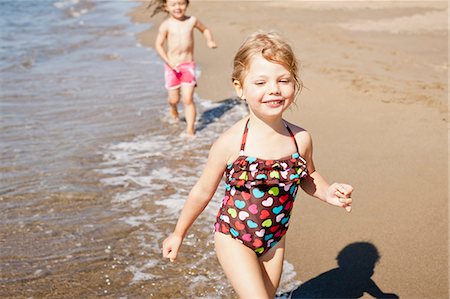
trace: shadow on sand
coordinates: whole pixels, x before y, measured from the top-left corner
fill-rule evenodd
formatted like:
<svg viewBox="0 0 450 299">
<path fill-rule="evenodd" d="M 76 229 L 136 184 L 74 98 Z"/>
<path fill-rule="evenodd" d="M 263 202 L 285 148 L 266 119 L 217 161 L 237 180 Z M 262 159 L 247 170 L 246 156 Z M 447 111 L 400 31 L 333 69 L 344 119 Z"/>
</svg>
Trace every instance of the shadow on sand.
<svg viewBox="0 0 450 299">
<path fill-rule="evenodd" d="M 338 267 L 323 273 L 305 282 L 296 289 L 284 295 L 284 298 L 361 298 L 365 292 L 375 298 L 399 298 L 396 294 L 383 292 L 371 278 L 374 273 L 374 268 L 380 257 L 377 249 L 373 244 L 365 242 L 357 242 L 348 245 L 340 251 L 337 257 Z"/>
<path fill-rule="evenodd" d="M 205 111 L 200 115 L 196 128 L 196 131 L 200 131 L 204 129 L 210 124 L 220 117 L 235 106 L 238 105 L 242 105 L 242 101 L 237 98 L 229 98 L 219 102 L 219 105 L 215 107 Z"/>
</svg>

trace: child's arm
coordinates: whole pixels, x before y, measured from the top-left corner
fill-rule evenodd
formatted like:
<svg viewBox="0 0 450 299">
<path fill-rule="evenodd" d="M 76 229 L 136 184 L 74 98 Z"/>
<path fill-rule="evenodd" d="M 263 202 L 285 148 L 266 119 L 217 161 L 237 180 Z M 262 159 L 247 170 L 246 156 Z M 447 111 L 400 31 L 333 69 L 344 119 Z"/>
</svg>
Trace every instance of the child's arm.
<svg viewBox="0 0 450 299">
<path fill-rule="evenodd" d="M 189 228 L 206 207 L 214 194 L 226 168 L 227 154 L 218 141 L 211 148 L 207 163 L 201 176 L 190 192 L 187 200 L 182 210 L 174 231 L 168 238 L 163 241 L 163 257 L 168 258 L 173 262 L 177 256 L 179 248 Z"/>
<path fill-rule="evenodd" d="M 320 174 L 315 168 L 312 155 L 313 150 L 311 137 L 308 132 L 304 131 L 301 139 L 306 149 L 304 155 L 310 175 L 302 179 L 301 186 L 306 193 L 332 205 L 345 208 L 349 213 L 351 210 L 351 206 L 352 200 L 351 195 L 353 191 L 353 187 L 351 185 L 340 183 L 334 183 L 330 185 Z"/>
<path fill-rule="evenodd" d="M 400 297 L 399 296 L 393 293 L 384 293 L 376 284 L 372 279 L 369 279 L 369 280 L 366 287 L 364 291 L 369 294 L 374 298 L 383 298 L 385 299 L 390 298 L 397 299 Z"/>
<path fill-rule="evenodd" d="M 168 57 L 166 52 L 164 49 L 164 44 L 167 38 L 168 32 L 167 23 L 163 22 L 160 26 L 158 30 L 158 34 L 156 38 L 155 44 L 155 48 L 157 52 L 162 59 L 167 65 L 173 69 L 174 68 L 171 64 Z"/>
<path fill-rule="evenodd" d="M 208 47 L 211 48 L 217 48 L 217 46 L 213 38 L 211 31 L 202 23 L 197 19 L 195 24 L 195 28 L 197 28 L 204 36 L 207 42 Z"/>
</svg>

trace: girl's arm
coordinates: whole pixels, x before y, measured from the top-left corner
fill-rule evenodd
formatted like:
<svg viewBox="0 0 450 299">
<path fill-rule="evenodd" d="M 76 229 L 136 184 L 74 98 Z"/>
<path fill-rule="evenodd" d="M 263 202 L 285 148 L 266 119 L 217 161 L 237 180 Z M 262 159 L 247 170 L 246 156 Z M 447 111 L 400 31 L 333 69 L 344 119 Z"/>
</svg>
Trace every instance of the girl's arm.
<svg viewBox="0 0 450 299">
<path fill-rule="evenodd" d="M 216 142 L 211 148 L 206 166 L 200 178 L 190 192 L 187 200 L 182 210 L 174 231 L 170 236 L 163 241 L 163 258 L 169 258 L 172 262 L 177 258 L 178 250 L 189 228 L 206 207 L 214 194 L 221 180 L 226 167 L 227 155 L 222 146 Z"/>
<path fill-rule="evenodd" d="M 196 28 L 204 35 L 207 42 L 208 47 L 211 48 L 217 48 L 217 46 L 213 38 L 211 31 L 202 23 L 197 19 L 195 25 Z"/>
<path fill-rule="evenodd" d="M 155 44 L 155 48 L 157 52 L 162 59 L 169 67 L 173 68 L 173 67 L 170 63 L 169 59 L 165 50 L 164 49 L 164 44 L 167 38 L 168 32 L 167 27 L 165 22 L 163 22 L 160 26 L 158 30 L 158 34 L 156 38 Z"/>
<path fill-rule="evenodd" d="M 311 136 L 308 132 L 304 131 L 302 133 L 301 142 L 305 149 L 303 156 L 306 160 L 309 176 L 303 178 L 300 185 L 306 193 L 332 205 L 345 208 L 349 213 L 351 210 L 351 206 L 352 200 L 351 195 L 353 191 L 353 187 L 351 185 L 340 183 L 334 183 L 330 185 L 320 174 L 315 168 L 313 160 L 313 149 Z"/>
</svg>

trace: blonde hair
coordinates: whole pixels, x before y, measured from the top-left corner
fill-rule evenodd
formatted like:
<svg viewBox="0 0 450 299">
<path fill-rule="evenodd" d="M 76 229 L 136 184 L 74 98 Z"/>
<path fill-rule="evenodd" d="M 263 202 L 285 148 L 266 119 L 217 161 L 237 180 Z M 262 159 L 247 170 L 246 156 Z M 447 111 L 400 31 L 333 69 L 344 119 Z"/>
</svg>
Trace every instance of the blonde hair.
<svg viewBox="0 0 450 299">
<path fill-rule="evenodd" d="M 147 9 L 150 9 L 153 5 L 154 7 L 154 9 L 151 15 L 151 17 L 152 17 L 160 12 L 166 12 L 166 8 L 165 7 L 167 0 L 151 0 L 149 4 L 147 5 Z M 189 5 L 189 0 L 186 0 L 186 4 Z"/>
<path fill-rule="evenodd" d="M 286 68 L 291 74 L 295 83 L 295 89 L 297 94 L 301 91 L 303 84 L 298 75 L 298 63 L 291 47 L 280 35 L 274 32 L 270 32 L 258 31 L 249 36 L 239 48 L 234 58 L 232 77 L 232 81 L 238 81 L 242 86 L 243 84 L 245 75 L 249 68 L 252 57 L 257 54 L 261 54 L 268 61 L 279 64 Z"/>
</svg>

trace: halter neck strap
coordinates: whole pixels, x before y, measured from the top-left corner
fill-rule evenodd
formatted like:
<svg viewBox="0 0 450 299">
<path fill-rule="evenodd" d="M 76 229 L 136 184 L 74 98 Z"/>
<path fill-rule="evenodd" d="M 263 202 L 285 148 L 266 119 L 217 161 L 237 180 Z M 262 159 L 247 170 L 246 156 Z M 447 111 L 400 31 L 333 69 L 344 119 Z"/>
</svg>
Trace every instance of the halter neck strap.
<svg viewBox="0 0 450 299">
<path fill-rule="evenodd" d="M 242 138 L 241 144 L 240 153 L 239 153 L 241 156 L 244 155 L 244 152 L 247 138 L 249 125 L 249 120 L 251 119 L 248 119 L 245 126 Z M 292 138 L 296 148 L 297 154 L 299 151 L 298 145 L 295 138 L 295 137 L 293 133 L 285 121 L 283 121 L 283 122 L 291 137 Z"/>
</svg>

